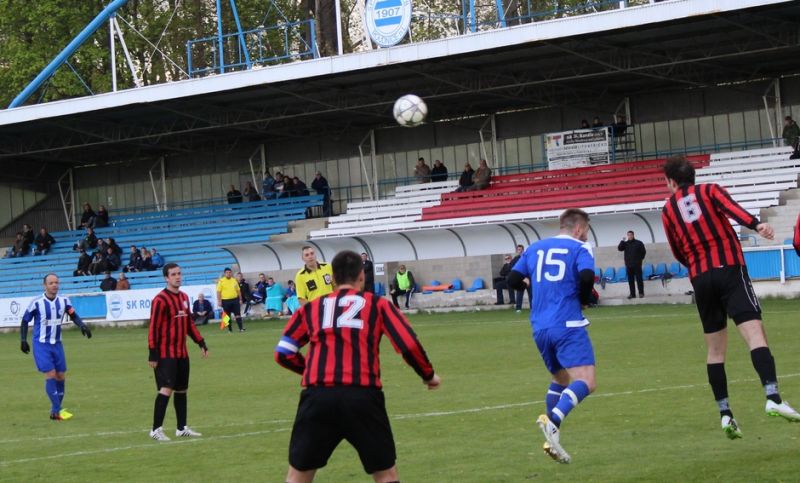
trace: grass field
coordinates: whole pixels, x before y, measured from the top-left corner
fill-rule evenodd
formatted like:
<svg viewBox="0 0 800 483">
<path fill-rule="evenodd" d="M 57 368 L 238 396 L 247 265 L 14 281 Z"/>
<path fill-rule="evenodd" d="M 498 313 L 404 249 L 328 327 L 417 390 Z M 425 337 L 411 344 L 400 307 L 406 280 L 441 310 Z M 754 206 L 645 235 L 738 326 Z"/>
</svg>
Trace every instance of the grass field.
<svg viewBox="0 0 800 483">
<path fill-rule="evenodd" d="M 737 335 L 732 341 L 727 367 L 732 407 L 744 433 L 744 440 L 727 441 L 719 427 L 717 411 L 706 381 L 705 352 L 694 306 L 601 307 L 588 312 L 597 357 L 598 390 L 573 412 L 563 427 L 562 442 L 573 458 L 573 465 L 558 465 L 541 453 L 542 437 L 533 420 L 543 409 L 543 397 L 549 380 L 532 341 L 527 317 L 511 311 L 412 316 L 412 321 L 444 383 L 439 391 L 428 391 L 386 342 L 383 348 L 383 380 L 398 451 L 402 482 L 639 481 L 797 481 L 800 477 L 800 426 L 764 415 L 764 397 L 747 352 Z M 36 372 L 31 356 L 20 353 L 18 333 L 0 335 L 0 387 L 2 391 L 0 426 L 0 480 L 7 481 L 284 481 L 290 430 L 300 389 L 299 377 L 273 363 L 273 349 L 284 322 L 252 322 L 245 334 L 221 332 L 215 326 L 202 327 L 212 354 L 204 361 L 193 343 L 189 425 L 205 434 L 201 439 L 156 443 L 148 438 L 155 392 L 152 371 L 147 367 L 146 328 L 97 329 L 91 341 L 72 330 L 65 333 L 65 346 L 69 368 L 65 406 L 76 415 L 71 421 L 50 422 L 42 377 Z M 800 301 L 764 301 L 766 323 L 785 398 L 800 405 L 800 338 L 797 325 Z M 316 478 L 321 482 L 372 481 L 363 472 L 354 451 L 344 442 Z M 165 427 L 174 436 L 174 411 L 170 405 Z"/>
</svg>

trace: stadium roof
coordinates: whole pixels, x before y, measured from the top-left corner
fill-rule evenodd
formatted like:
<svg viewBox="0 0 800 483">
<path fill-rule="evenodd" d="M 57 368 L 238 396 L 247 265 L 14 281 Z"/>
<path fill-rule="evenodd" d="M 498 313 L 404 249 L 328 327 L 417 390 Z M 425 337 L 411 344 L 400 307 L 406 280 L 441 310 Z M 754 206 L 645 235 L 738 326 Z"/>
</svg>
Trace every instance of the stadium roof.
<svg viewBox="0 0 800 483">
<path fill-rule="evenodd" d="M 545 106 L 581 106 L 607 96 L 619 98 L 636 94 L 741 82 L 800 73 L 800 2 L 781 0 L 674 0 L 667 2 L 541 22 L 386 49 L 318 59 L 0 111 L 0 161 L 4 167 L 20 166 L 32 160 L 76 164 L 212 149 L 229 149 L 238 145 L 311 137 L 357 142 L 369 129 L 391 125 L 390 107 L 397 96 L 411 91 L 426 98 L 434 120 Z"/>
</svg>

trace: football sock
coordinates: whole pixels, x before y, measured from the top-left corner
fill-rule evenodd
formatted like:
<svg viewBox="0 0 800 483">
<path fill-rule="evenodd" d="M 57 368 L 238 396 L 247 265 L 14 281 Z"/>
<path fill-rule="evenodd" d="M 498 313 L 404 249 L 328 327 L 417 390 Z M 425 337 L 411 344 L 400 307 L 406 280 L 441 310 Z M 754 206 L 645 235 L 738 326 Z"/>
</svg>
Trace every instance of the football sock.
<svg viewBox="0 0 800 483">
<path fill-rule="evenodd" d="M 165 416 L 169 400 L 169 396 L 167 396 L 159 392 L 155 400 L 154 410 L 153 429 L 154 430 L 162 426 Z"/>
<path fill-rule="evenodd" d="M 187 413 L 187 394 L 183 393 L 175 392 L 173 395 L 173 402 L 176 414 L 177 424 L 177 430 L 183 430 L 186 425 Z"/>
<path fill-rule="evenodd" d="M 717 402 L 721 416 L 727 415 L 733 417 L 728 401 L 727 380 L 724 363 L 713 363 L 707 365 L 708 381 L 711 386 L 715 401 Z"/>
<path fill-rule="evenodd" d="M 61 404 L 59 399 L 57 387 L 56 380 L 52 378 L 45 379 L 45 390 L 47 395 L 51 402 L 51 414 L 55 414 L 60 412 L 61 408 Z"/>
<path fill-rule="evenodd" d="M 242 322 L 242 318 L 239 316 L 237 316 L 236 319 L 237 324 L 239 329 L 242 330 L 243 326 Z"/>
<path fill-rule="evenodd" d="M 551 420 L 555 425 L 559 427 L 570 411 L 580 403 L 584 398 L 588 396 L 590 392 L 588 386 L 584 381 L 576 380 L 564 389 L 558 402 L 552 411 L 552 416 Z"/>
<path fill-rule="evenodd" d="M 64 403 L 63 402 L 65 391 L 65 380 L 61 380 L 61 381 L 56 380 L 56 386 L 60 403 Z"/>
<path fill-rule="evenodd" d="M 545 403 L 546 401 L 546 406 L 547 416 L 552 419 L 552 410 L 557 404 L 562 395 L 562 393 L 566 386 L 561 385 L 554 381 L 550 385 L 546 394 Z"/>
<path fill-rule="evenodd" d="M 751 351 L 751 358 L 753 366 L 758 374 L 765 391 L 767 399 L 771 400 L 777 404 L 781 404 L 782 400 L 779 394 L 777 380 L 775 362 L 768 347 L 760 347 Z"/>
</svg>

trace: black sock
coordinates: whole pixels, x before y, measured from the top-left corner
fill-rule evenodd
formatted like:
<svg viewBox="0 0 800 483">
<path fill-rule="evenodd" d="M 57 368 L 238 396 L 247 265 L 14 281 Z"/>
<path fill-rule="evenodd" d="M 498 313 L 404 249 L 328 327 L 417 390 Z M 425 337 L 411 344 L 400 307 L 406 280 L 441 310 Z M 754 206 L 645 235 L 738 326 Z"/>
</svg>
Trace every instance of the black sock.
<svg viewBox="0 0 800 483">
<path fill-rule="evenodd" d="M 242 330 L 243 328 L 242 319 L 239 315 L 238 317 L 237 315 L 236 320 L 239 330 Z"/>
<path fill-rule="evenodd" d="M 707 364 L 708 381 L 711 386 L 715 401 L 717 402 L 721 416 L 727 415 L 733 418 L 728 402 L 727 379 L 724 366 L 724 363 L 714 363 L 712 364 Z"/>
<path fill-rule="evenodd" d="M 167 396 L 161 393 L 158 393 L 156 398 L 154 407 L 153 430 L 163 426 L 163 423 L 165 416 L 169 400 L 169 396 Z"/>
<path fill-rule="evenodd" d="M 183 430 L 186 425 L 187 413 L 187 397 L 186 393 L 175 392 L 173 396 L 173 402 L 176 414 L 177 424 L 177 430 Z"/>
<path fill-rule="evenodd" d="M 765 391 L 767 399 L 779 404 L 782 402 L 777 385 L 777 380 L 775 362 L 768 347 L 760 347 L 751 351 L 751 358 L 753 366 L 758 374 Z"/>
</svg>

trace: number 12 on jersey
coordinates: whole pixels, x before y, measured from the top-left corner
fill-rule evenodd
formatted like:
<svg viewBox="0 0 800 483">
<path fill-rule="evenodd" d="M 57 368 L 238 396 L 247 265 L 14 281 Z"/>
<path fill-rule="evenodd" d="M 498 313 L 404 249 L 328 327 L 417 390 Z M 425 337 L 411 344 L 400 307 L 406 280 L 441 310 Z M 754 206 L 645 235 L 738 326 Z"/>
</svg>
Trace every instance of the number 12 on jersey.
<svg viewBox="0 0 800 483">
<path fill-rule="evenodd" d="M 546 251 L 542 250 L 537 250 L 536 282 L 541 282 L 543 274 L 546 281 L 555 282 L 561 281 L 564 278 L 566 270 L 566 265 L 565 261 L 554 257 L 557 255 L 564 255 L 568 254 L 569 250 L 565 248 L 552 248 Z M 556 272 L 551 274 L 551 269 Z"/>
<path fill-rule="evenodd" d="M 363 329 L 363 320 L 357 317 L 366 304 L 366 300 L 359 295 L 345 295 L 338 299 L 338 306 L 341 308 L 348 307 L 345 311 L 336 318 L 336 326 L 340 328 L 346 328 Z M 334 324 L 334 314 L 337 303 L 337 298 L 333 297 L 328 297 L 323 300 L 323 319 L 321 329 L 327 329 L 332 328 Z"/>
</svg>

